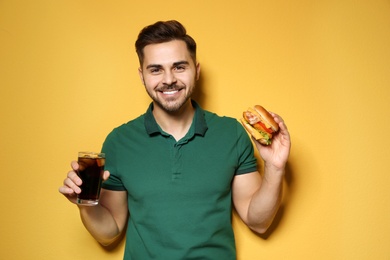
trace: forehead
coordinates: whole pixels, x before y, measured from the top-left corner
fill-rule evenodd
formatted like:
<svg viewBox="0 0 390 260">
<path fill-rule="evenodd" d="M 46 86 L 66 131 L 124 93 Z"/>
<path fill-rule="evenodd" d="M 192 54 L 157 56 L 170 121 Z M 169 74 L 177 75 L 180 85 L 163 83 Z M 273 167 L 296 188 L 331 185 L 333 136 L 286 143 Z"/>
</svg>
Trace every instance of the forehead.
<svg viewBox="0 0 390 260">
<path fill-rule="evenodd" d="M 184 41 L 177 40 L 173 40 L 173 41 L 155 44 L 151 44 L 144 47 L 144 62 L 143 67 L 147 66 L 151 64 L 167 65 L 172 64 L 179 61 L 190 61 L 191 57 L 186 45 Z"/>
</svg>

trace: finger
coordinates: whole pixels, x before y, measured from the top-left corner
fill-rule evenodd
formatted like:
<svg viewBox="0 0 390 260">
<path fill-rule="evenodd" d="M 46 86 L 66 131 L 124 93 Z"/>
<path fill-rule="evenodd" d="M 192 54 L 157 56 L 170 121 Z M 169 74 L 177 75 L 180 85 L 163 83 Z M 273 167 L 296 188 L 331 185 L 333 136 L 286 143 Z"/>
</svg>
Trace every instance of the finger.
<svg viewBox="0 0 390 260">
<path fill-rule="evenodd" d="M 105 170 L 107 171 L 104 171 L 103 176 L 103 181 L 105 181 L 109 178 L 110 174 L 109 171 Z"/>
<path fill-rule="evenodd" d="M 62 185 L 59 189 L 59 192 L 65 195 L 68 195 L 73 194 L 77 192 L 81 192 L 81 190 L 78 186 L 78 185 L 73 182 L 68 176 L 63 182 L 63 187 Z"/>
<path fill-rule="evenodd" d="M 64 181 L 64 186 L 66 186 L 73 190 L 77 194 L 81 192 L 80 186 L 82 185 L 82 181 L 80 177 L 78 176 L 76 172 L 72 171 L 69 171 L 67 177 Z"/>
<path fill-rule="evenodd" d="M 287 127 L 284 122 L 281 122 L 280 125 L 280 130 L 278 136 L 279 138 L 280 136 L 280 140 L 287 141 L 289 143 L 291 143 L 290 134 L 287 128 Z"/>
<path fill-rule="evenodd" d="M 73 189 L 72 189 L 66 186 L 62 186 L 58 189 L 60 193 L 66 196 L 68 196 L 76 193 L 75 192 Z"/>
<path fill-rule="evenodd" d="M 269 112 L 272 116 L 274 118 L 275 122 L 279 124 L 279 123 L 283 121 L 283 119 L 277 114 L 273 112 L 269 111 Z"/>
<path fill-rule="evenodd" d="M 72 169 L 75 171 L 77 171 L 79 169 L 79 165 L 77 161 L 72 161 L 71 164 Z"/>
<path fill-rule="evenodd" d="M 69 178 L 66 178 L 64 181 L 63 185 L 64 189 L 61 189 L 68 194 L 70 194 L 74 193 L 78 194 L 82 191 L 81 190 L 78 184 L 77 184 Z"/>
<path fill-rule="evenodd" d="M 59 192 L 63 195 L 70 201 L 73 203 L 76 203 L 77 194 L 71 189 L 69 187 L 63 186 L 59 188 Z"/>
<path fill-rule="evenodd" d="M 279 123 L 278 122 L 280 129 L 282 129 L 283 131 L 287 131 L 287 126 L 283 120 Z"/>
<path fill-rule="evenodd" d="M 271 112 L 270 113 L 274 118 L 275 122 L 278 124 L 281 129 L 287 130 L 287 126 L 284 121 L 282 117 L 275 113 Z"/>
<path fill-rule="evenodd" d="M 68 179 L 67 177 L 64 181 L 64 186 L 66 186 L 77 192 L 81 192 L 80 187 L 83 182 L 78 175 L 73 172 L 69 172 L 68 175 Z"/>
<path fill-rule="evenodd" d="M 268 112 L 274 117 L 280 117 L 277 113 L 270 111 Z"/>
<path fill-rule="evenodd" d="M 68 178 L 77 185 L 80 186 L 82 184 L 82 180 L 81 179 L 75 171 L 69 171 L 67 175 Z"/>
</svg>

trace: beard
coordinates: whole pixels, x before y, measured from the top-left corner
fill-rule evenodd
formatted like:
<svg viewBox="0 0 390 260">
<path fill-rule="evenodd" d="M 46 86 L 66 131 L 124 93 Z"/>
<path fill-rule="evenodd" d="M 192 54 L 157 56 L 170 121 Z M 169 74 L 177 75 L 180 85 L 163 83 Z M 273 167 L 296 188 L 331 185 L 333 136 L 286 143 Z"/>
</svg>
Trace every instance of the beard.
<svg viewBox="0 0 390 260">
<path fill-rule="evenodd" d="M 164 86 L 156 89 L 152 91 L 149 91 L 147 87 L 146 89 L 148 94 L 151 98 L 153 100 L 154 104 L 158 106 L 165 111 L 169 113 L 173 113 L 179 111 L 183 106 L 190 99 L 195 88 L 195 86 L 193 86 L 188 88 L 177 86 L 176 84 L 172 84 L 174 85 Z M 172 97 L 161 98 L 159 94 L 163 92 L 164 91 L 177 91 L 182 92 L 179 97 L 172 96 Z"/>
</svg>

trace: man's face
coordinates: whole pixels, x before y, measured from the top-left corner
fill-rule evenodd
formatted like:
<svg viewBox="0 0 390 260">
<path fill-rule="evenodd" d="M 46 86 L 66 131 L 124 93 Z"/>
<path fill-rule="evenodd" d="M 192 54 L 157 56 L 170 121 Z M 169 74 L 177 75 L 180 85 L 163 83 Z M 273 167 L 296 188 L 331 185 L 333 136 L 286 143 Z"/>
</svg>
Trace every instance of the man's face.
<svg viewBox="0 0 390 260">
<path fill-rule="evenodd" d="M 184 41 L 176 40 L 164 43 L 147 45 L 144 49 L 144 60 L 142 66 L 139 70 L 139 74 L 149 95 L 153 100 L 156 105 L 168 112 L 176 112 L 189 100 L 195 87 L 196 82 L 199 78 L 200 68 L 199 64 L 195 64 L 188 51 Z"/>
</svg>

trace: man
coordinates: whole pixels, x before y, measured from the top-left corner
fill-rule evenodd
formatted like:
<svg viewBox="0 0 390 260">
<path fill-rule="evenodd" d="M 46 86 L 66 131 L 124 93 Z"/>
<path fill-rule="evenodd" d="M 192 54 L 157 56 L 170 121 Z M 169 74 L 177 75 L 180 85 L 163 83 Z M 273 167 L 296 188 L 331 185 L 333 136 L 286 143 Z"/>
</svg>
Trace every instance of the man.
<svg viewBox="0 0 390 260">
<path fill-rule="evenodd" d="M 254 142 L 264 162 L 264 179 L 258 172 L 252 144 L 243 127 L 234 118 L 222 117 L 202 109 L 191 97 L 200 73 L 200 66 L 196 59 L 196 43 L 186 32 L 185 28 L 177 21 L 158 22 L 142 29 L 136 42 L 136 50 L 140 61 L 139 76 L 153 101 L 145 114 L 115 129 L 108 135 L 102 149 L 106 154 L 106 169 L 99 204 L 93 207 L 78 206 L 83 224 L 97 241 L 104 245 L 112 244 L 127 229 L 126 237 L 125 259 L 236 259 L 234 238 L 231 222 L 231 211 L 233 205 L 245 224 L 257 233 L 264 233 L 270 225 L 280 204 L 283 176 L 290 149 L 290 139 L 288 131 L 281 117 L 272 113 L 281 130 L 274 137 L 272 145 L 266 147 Z M 72 162 L 72 168 L 59 191 L 75 204 L 75 196 L 80 192 L 81 181 L 75 172 L 78 168 L 77 162 Z"/>
</svg>

